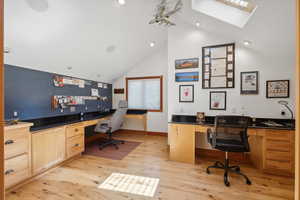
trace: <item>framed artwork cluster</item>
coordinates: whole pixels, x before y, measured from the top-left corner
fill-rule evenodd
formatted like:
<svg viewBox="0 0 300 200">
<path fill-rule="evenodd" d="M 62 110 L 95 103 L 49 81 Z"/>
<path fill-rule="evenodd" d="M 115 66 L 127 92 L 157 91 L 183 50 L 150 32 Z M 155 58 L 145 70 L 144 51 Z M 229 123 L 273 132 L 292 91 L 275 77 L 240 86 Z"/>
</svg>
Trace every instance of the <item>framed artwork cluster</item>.
<svg viewBox="0 0 300 200">
<path fill-rule="evenodd" d="M 202 48 L 202 86 L 203 89 L 211 89 L 230 88 L 234 88 L 234 82 L 235 76 L 234 78 L 235 66 L 235 43 L 225 44 L 213 46 L 207 46 Z"/>
<path fill-rule="evenodd" d="M 186 103 L 193 103 L 194 101 L 194 87 L 193 83 L 188 85 L 179 85 L 179 102 Z M 175 60 L 175 69 L 178 70 L 188 69 L 199 68 L 199 58 L 190 58 L 186 59 L 181 59 Z M 195 71 L 191 72 L 176 72 L 175 75 L 175 82 L 198 82 L 199 80 L 199 73 L 198 71 Z"/>
<path fill-rule="evenodd" d="M 202 47 L 202 89 L 230 89 L 235 88 L 235 43 L 229 43 L 227 44 L 215 45 Z M 194 86 L 191 82 L 198 82 L 200 78 L 198 69 L 199 67 L 199 58 L 188 58 L 186 59 L 179 59 L 175 60 L 175 70 L 188 70 L 183 72 L 175 72 L 175 82 L 183 83 L 187 82 L 191 84 L 179 85 L 179 102 L 190 103 L 194 103 Z M 246 71 L 240 73 L 240 95 L 259 95 L 259 75 L 259 71 Z M 290 94 L 289 91 L 290 84 L 289 80 L 270 80 L 266 82 L 266 98 L 288 98 Z M 226 110 L 227 98 L 227 91 L 209 91 L 209 110 Z"/>
</svg>

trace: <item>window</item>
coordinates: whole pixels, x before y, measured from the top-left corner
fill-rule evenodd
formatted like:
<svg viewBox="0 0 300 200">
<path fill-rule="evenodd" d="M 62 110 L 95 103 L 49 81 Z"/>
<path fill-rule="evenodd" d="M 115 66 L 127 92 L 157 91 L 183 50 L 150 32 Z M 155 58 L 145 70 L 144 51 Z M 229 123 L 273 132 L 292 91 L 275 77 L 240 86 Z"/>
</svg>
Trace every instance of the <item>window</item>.
<svg viewBox="0 0 300 200">
<path fill-rule="evenodd" d="M 126 78 L 126 98 L 128 102 L 128 108 L 131 109 L 143 109 L 154 112 L 162 112 L 163 108 L 162 107 L 163 98 L 162 95 L 163 85 L 162 81 L 163 77 L 161 76 L 155 76 L 151 77 L 144 77 Z"/>
<path fill-rule="evenodd" d="M 256 7 L 254 3 L 250 1 L 246 0 L 216 0 L 216 1 L 226 4 L 226 5 L 234 7 L 247 12 L 251 13 Z"/>
</svg>

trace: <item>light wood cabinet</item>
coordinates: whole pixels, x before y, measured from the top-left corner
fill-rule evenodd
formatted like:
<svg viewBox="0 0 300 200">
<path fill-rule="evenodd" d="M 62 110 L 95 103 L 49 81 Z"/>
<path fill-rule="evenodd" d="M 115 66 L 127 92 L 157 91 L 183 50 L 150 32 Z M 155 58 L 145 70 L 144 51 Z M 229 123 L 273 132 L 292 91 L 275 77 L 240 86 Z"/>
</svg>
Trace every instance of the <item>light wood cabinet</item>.
<svg viewBox="0 0 300 200">
<path fill-rule="evenodd" d="M 4 131 L 4 149 L 5 159 L 4 163 L 5 169 L 4 168 L 5 182 L 5 188 L 8 188 L 22 181 L 31 176 L 31 135 L 29 129 L 29 127 L 33 124 L 29 123 L 20 123 L 16 125 L 5 126 Z"/>
<path fill-rule="evenodd" d="M 65 147 L 66 149 L 65 142 L 66 135 L 65 132 L 65 128 L 64 126 L 62 127 L 55 128 L 34 132 L 32 135 L 32 170 L 33 174 L 37 174 L 44 171 L 49 168 L 61 162 L 65 159 Z"/>
<path fill-rule="evenodd" d="M 284 130 L 274 130 L 268 129 L 270 130 L 261 130 L 265 132 L 263 154 L 263 161 L 264 159 L 263 169 L 266 173 L 286 175 L 294 175 L 294 153 L 295 149 L 293 139 L 294 141 L 294 131 Z"/>
<path fill-rule="evenodd" d="M 195 127 L 190 125 L 175 124 L 171 124 L 169 128 L 170 128 L 169 137 L 170 135 L 170 159 L 176 161 L 190 163 L 195 163 Z"/>
<path fill-rule="evenodd" d="M 84 124 L 80 123 L 77 124 L 69 125 L 66 127 L 66 157 L 69 158 L 81 153 L 84 151 Z"/>
</svg>

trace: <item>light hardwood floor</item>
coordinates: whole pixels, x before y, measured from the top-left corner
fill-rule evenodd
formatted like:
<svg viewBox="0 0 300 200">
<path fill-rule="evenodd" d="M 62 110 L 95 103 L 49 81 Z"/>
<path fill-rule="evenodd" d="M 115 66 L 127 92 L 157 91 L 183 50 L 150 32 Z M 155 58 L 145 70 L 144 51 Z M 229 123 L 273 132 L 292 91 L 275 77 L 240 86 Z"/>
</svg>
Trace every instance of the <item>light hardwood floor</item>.
<svg viewBox="0 0 300 200">
<path fill-rule="evenodd" d="M 132 141 L 139 141 L 143 143 L 121 161 L 113 160 L 90 156 L 84 156 L 60 167 L 24 186 L 7 194 L 7 200 L 69 200 L 73 199 L 80 200 L 138 200 L 142 199 L 169 200 L 239 200 L 268 200 L 293 199 L 293 188 L 294 182 L 292 178 L 279 177 L 263 174 L 259 172 L 251 166 L 242 165 L 242 171 L 246 173 L 254 185 L 248 186 L 241 177 L 231 176 L 230 180 L 231 184 L 230 188 L 225 187 L 223 183 L 223 175 L 221 171 L 214 170 L 210 175 L 206 174 L 205 170 L 207 166 L 212 164 L 212 161 L 201 159 L 197 165 L 179 163 L 168 160 L 167 141 L 167 137 L 129 134 L 120 134 L 119 138 Z M 113 172 L 160 178 L 160 182 L 154 198 L 99 189 L 96 187 L 101 183 Z"/>
</svg>

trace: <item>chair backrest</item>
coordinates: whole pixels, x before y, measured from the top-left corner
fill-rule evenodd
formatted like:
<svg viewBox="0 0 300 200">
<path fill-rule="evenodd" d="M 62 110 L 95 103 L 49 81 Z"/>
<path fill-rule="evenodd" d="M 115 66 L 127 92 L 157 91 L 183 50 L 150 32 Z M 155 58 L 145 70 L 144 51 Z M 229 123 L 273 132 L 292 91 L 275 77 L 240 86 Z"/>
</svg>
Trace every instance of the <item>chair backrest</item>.
<svg viewBox="0 0 300 200">
<path fill-rule="evenodd" d="M 227 148 L 231 148 L 229 147 L 232 146 L 232 148 L 240 148 L 241 150 L 248 151 L 250 150 L 248 141 L 247 130 L 251 117 L 241 116 L 231 116 L 227 115 L 229 116 L 216 116 L 215 121 L 215 137 L 213 138 L 213 142 L 215 146 L 227 146 Z"/>
<path fill-rule="evenodd" d="M 119 103 L 119 107 L 118 108 L 112 116 L 110 120 L 111 120 L 111 131 L 113 132 L 120 129 L 124 121 L 125 117 L 126 114 L 128 109 L 128 105 L 127 101 L 123 100 L 122 99 Z"/>
</svg>

